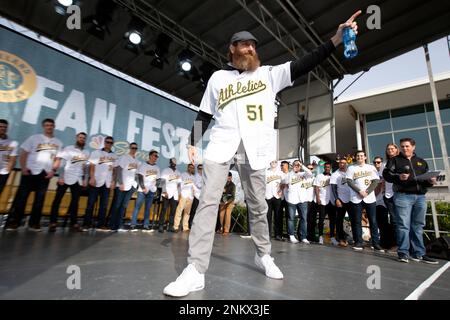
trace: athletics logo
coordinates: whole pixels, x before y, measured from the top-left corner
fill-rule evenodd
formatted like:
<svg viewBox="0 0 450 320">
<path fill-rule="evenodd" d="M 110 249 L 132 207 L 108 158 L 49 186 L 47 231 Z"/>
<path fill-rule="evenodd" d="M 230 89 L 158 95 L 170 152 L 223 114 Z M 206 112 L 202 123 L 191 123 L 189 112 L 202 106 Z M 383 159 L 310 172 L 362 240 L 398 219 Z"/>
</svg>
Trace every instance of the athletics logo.
<svg viewBox="0 0 450 320">
<path fill-rule="evenodd" d="M 28 99 L 35 92 L 37 81 L 35 72 L 31 66 L 23 60 L 16 56 L 7 52 L 0 50 L 0 102 L 11 103 L 19 102 Z"/>
</svg>

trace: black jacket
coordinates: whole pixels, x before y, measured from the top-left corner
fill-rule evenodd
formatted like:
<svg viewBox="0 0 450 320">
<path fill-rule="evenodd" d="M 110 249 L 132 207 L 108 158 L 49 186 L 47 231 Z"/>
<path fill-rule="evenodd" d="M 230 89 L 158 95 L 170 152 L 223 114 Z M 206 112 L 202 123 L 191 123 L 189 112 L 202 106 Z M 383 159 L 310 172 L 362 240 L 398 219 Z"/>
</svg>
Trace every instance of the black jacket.
<svg viewBox="0 0 450 320">
<path fill-rule="evenodd" d="M 429 171 L 428 166 L 426 161 L 418 157 L 414 154 L 412 158 L 409 161 L 401 152 L 399 155 L 393 158 L 389 159 L 383 172 L 383 176 L 385 180 L 394 184 L 393 188 L 394 192 L 398 192 L 410 194 L 424 194 L 427 192 L 427 188 L 433 186 L 429 181 L 418 181 L 414 178 Z M 407 181 L 400 181 L 400 174 L 404 173 L 411 175 Z"/>
</svg>

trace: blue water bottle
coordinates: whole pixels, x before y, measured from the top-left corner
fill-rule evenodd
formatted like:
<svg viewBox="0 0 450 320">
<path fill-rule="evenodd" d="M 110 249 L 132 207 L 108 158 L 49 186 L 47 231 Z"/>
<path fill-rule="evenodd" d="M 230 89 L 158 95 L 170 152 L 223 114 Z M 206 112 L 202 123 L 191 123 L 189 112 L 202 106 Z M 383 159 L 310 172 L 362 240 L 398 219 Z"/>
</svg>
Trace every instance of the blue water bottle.
<svg viewBox="0 0 450 320">
<path fill-rule="evenodd" d="M 354 31 L 351 27 L 347 27 L 343 29 L 344 54 L 345 58 L 350 59 L 351 59 L 357 56 L 358 52 L 358 50 L 355 42 L 356 38 L 356 35 Z"/>
</svg>

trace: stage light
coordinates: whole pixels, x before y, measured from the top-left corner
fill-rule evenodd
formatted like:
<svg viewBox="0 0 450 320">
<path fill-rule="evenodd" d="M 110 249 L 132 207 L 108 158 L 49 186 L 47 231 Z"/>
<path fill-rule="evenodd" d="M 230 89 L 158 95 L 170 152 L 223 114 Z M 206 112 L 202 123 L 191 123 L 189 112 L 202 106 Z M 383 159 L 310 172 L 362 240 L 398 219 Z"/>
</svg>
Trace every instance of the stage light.
<svg viewBox="0 0 450 320">
<path fill-rule="evenodd" d="M 191 71 L 193 65 L 192 63 L 192 59 L 194 55 L 189 49 L 184 49 L 178 56 L 178 65 L 181 70 L 179 71 L 187 73 Z"/>
<path fill-rule="evenodd" d="M 61 15 L 66 15 L 67 13 L 67 8 L 72 5 L 79 5 L 79 1 L 77 0 L 55 0 L 54 2 L 54 6 L 55 12 Z"/>
<path fill-rule="evenodd" d="M 171 37 L 163 33 L 160 33 L 157 37 L 156 41 L 155 42 L 155 49 L 153 50 L 149 50 L 144 54 L 155 57 L 151 60 L 151 65 L 162 70 L 164 67 L 164 63 L 169 64 L 169 62 L 167 58 L 167 56 L 169 52 L 169 48 L 172 41 Z"/>
<path fill-rule="evenodd" d="M 126 37 L 129 42 L 128 46 L 131 50 L 131 46 L 136 46 L 143 45 L 144 31 L 146 24 L 140 19 L 134 16 L 133 16 L 131 20 L 128 25 L 128 30 L 125 34 L 125 39 Z M 139 47 L 138 50 L 140 49 Z"/>
<path fill-rule="evenodd" d="M 130 31 L 128 35 L 128 39 L 131 43 L 135 45 L 139 45 L 142 41 L 142 37 L 140 33 L 136 31 Z"/>
<path fill-rule="evenodd" d="M 73 1 L 71 0 L 58 0 L 57 2 L 64 6 L 68 7 L 73 4 Z"/>
<path fill-rule="evenodd" d="M 191 71 L 192 67 L 192 62 L 188 59 L 185 60 L 181 62 L 179 63 L 181 63 L 181 67 L 183 71 L 187 72 Z"/>
<path fill-rule="evenodd" d="M 109 25 L 113 20 L 113 12 L 117 9 L 117 5 L 113 1 L 107 0 L 99 0 L 96 6 L 95 14 L 88 16 L 82 20 L 84 24 L 85 23 L 90 24 L 90 26 L 87 30 L 87 32 L 96 37 L 102 40 L 104 40 L 106 34 L 111 34 L 109 27 Z"/>
</svg>

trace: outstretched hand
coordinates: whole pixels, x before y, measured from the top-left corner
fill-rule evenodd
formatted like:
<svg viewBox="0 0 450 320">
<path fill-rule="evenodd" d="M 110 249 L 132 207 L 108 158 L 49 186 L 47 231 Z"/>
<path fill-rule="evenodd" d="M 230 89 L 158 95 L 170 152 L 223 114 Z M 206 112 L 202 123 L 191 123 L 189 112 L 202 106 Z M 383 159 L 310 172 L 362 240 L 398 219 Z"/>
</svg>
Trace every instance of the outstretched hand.
<svg viewBox="0 0 450 320">
<path fill-rule="evenodd" d="M 351 27 L 354 30 L 355 34 L 358 34 L 358 26 L 356 20 L 355 22 L 356 18 L 363 12 L 359 10 L 353 14 L 345 23 L 339 25 L 338 29 L 336 33 L 331 39 L 336 47 L 342 43 L 343 39 L 343 29 L 347 27 Z"/>
</svg>

